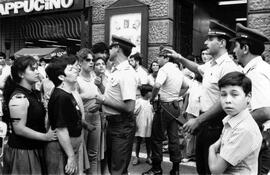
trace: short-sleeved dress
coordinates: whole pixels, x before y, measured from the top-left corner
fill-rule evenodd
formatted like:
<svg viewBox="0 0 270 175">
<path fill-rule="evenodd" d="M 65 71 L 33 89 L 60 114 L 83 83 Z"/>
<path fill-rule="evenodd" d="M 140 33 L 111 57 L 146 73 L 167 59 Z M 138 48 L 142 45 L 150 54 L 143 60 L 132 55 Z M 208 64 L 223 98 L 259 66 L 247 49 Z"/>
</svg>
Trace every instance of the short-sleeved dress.
<svg viewBox="0 0 270 175">
<path fill-rule="evenodd" d="M 136 123 L 137 129 L 135 135 L 136 136 L 143 137 L 149 137 L 151 136 L 151 132 L 153 119 L 153 108 L 149 101 L 150 100 L 145 100 L 141 98 L 140 98 L 136 100 L 135 112 L 134 113 L 136 116 Z"/>
</svg>

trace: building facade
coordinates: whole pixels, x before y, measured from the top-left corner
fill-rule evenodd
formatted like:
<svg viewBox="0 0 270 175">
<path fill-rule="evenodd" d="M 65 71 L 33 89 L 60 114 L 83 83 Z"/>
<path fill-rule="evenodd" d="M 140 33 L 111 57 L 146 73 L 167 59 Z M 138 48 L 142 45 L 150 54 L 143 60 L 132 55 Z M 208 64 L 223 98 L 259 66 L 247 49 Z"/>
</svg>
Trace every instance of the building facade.
<svg viewBox="0 0 270 175">
<path fill-rule="evenodd" d="M 184 56 L 193 55 L 199 55 L 207 34 L 210 19 L 215 19 L 234 29 L 237 17 L 247 18 L 247 21 L 241 22 L 245 25 L 258 29 L 270 38 L 270 0 L 248 0 L 244 5 L 224 6 L 219 6 L 217 0 L 114 0 L 49 0 L 45 1 L 33 0 L 24 1 L 20 0 L 0 0 L 0 51 L 10 55 L 25 47 L 63 47 L 73 46 L 77 48 L 84 47 L 91 47 L 93 44 L 101 41 L 110 42 L 110 35 L 118 29 L 119 20 L 123 23 L 122 33 L 130 36 L 141 47 L 136 50 L 143 53 L 145 67 L 156 57 L 159 50 L 159 46 L 162 45 L 173 48 L 179 52 Z M 264 54 L 268 62 L 270 62 L 270 43 L 266 43 L 266 50 Z M 135 9 L 141 9 L 147 9 L 147 12 L 137 13 Z M 140 25 L 140 30 L 134 30 Z M 32 3 L 32 12 L 30 6 L 30 3 Z M 30 8 L 25 10 L 25 6 Z M 29 2 L 28 6 L 24 3 Z M 115 16 L 111 15 L 116 12 Z"/>
</svg>

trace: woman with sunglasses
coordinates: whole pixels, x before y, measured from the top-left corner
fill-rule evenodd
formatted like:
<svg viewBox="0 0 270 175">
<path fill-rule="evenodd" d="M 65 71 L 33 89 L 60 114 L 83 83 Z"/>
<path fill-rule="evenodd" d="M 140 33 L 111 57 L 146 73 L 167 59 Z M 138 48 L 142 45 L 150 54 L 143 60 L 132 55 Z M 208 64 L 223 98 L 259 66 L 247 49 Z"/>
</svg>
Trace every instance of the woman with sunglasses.
<svg viewBox="0 0 270 175">
<path fill-rule="evenodd" d="M 29 56 L 26 57 L 21 57 L 17 58 L 11 68 L 11 76 L 6 80 L 4 90 L 4 98 L 6 106 L 5 116 L 6 116 L 5 120 L 10 124 L 12 132 L 9 136 L 7 146 L 4 153 L 4 163 L 3 174 L 47 174 L 46 169 L 44 150 L 45 141 L 51 141 L 56 140 L 57 137 L 55 131 L 49 130 L 46 134 L 45 121 L 46 110 L 41 100 L 41 93 L 31 88 L 34 87 L 35 83 L 39 81 L 38 66 L 37 61 Z"/>
<path fill-rule="evenodd" d="M 91 50 L 87 48 L 83 48 L 76 54 L 80 58 L 81 70 L 79 76 L 77 80 L 77 85 L 78 91 L 83 101 L 84 106 L 85 118 L 86 122 L 96 128 L 90 132 L 86 133 L 86 140 L 85 140 L 88 157 L 90 165 L 89 174 L 100 174 L 99 160 L 101 139 L 101 121 L 99 109 L 100 109 L 100 105 L 96 104 L 95 96 L 99 93 L 97 87 L 94 82 L 96 76 L 93 69 L 94 65 L 93 58 L 93 54 Z"/>
</svg>

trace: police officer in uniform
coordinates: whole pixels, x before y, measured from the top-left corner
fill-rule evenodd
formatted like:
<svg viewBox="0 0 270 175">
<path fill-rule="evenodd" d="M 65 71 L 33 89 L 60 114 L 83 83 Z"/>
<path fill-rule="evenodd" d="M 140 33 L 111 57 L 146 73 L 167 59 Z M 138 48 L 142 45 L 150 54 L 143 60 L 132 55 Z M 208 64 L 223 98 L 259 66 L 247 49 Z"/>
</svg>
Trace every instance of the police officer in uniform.
<svg viewBox="0 0 270 175">
<path fill-rule="evenodd" d="M 240 71 L 238 67 L 229 56 L 228 53 L 227 48 L 229 48 L 229 39 L 235 35 L 235 32 L 227 27 L 215 21 L 211 20 L 209 26 L 208 39 L 204 42 L 207 48 L 207 52 L 213 57 L 212 60 L 207 62 L 203 65 L 199 65 L 194 62 L 190 61 L 179 54 L 172 50 L 168 50 L 169 54 L 166 55 L 173 57 L 177 59 L 185 66 L 192 71 L 201 74 L 203 77 L 202 87 L 201 102 L 201 115 L 194 119 L 189 120 L 184 126 L 184 130 L 193 133 L 197 130 L 196 151 L 196 162 L 197 172 L 200 174 L 211 174 L 208 164 L 208 152 L 209 146 L 215 142 L 219 137 L 223 127 L 222 120 L 225 115 L 226 115 L 222 109 L 219 99 L 219 94 L 218 81 L 226 74 L 230 72 L 236 71 Z"/>
<path fill-rule="evenodd" d="M 264 43 L 269 41 L 267 37 L 255 30 L 250 28 L 245 27 L 241 24 L 237 24 L 236 29 L 236 37 L 232 39 L 235 43 L 234 52 L 236 56 L 239 63 L 244 67 L 243 72 L 252 80 L 252 95 L 250 105 L 251 109 L 251 113 L 253 117 L 256 121 L 262 130 L 264 136 L 270 137 L 270 81 L 270 65 L 262 59 L 261 55 L 265 49 Z M 270 156 L 269 139 L 267 147 L 267 140 L 261 145 L 263 145 L 259 156 L 259 165 L 258 174 L 268 174 L 270 167 Z"/>
<path fill-rule="evenodd" d="M 128 63 L 128 56 L 130 55 L 132 48 L 136 46 L 128 40 L 124 38 L 113 35 L 112 40 L 113 42 L 110 47 L 110 60 L 114 63 L 115 67 L 110 76 L 103 96 L 97 94 L 96 98 L 97 102 L 103 104 L 103 111 L 105 114 L 108 122 L 107 133 L 107 148 L 108 164 L 109 172 L 113 175 L 128 174 L 128 166 L 131 158 L 132 148 L 134 138 L 135 134 L 135 121 L 133 117 L 133 112 L 135 108 L 136 93 L 137 85 L 136 73 L 132 66 Z"/>
<path fill-rule="evenodd" d="M 146 172 L 143 173 L 143 175 L 153 175 L 162 174 L 161 164 L 162 160 L 162 143 L 165 139 L 165 132 L 167 132 L 169 144 L 170 161 L 173 162 L 173 167 L 169 174 L 179 174 L 179 163 L 181 162 L 181 158 L 180 145 L 178 131 L 178 124 L 175 119 L 180 115 L 180 109 L 178 100 L 181 95 L 188 89 L 188 85 L 184 78 L 183 74 L 178 67 L 177 64 L 174 64 L 174 59 L 169 57 L 165 56 L 163 50 L 162 50 L 158 58 L 158 62 L 161 67 L 158 73 L 155 84 L 154 84 L 152 96 L 150 100 L 153 102 L 157 95 L 160 94 L 160 102 L 159 109 L 155 114 L 153 120 L 151 136 L 152 164 L 152 168 Z"/>
</svg>

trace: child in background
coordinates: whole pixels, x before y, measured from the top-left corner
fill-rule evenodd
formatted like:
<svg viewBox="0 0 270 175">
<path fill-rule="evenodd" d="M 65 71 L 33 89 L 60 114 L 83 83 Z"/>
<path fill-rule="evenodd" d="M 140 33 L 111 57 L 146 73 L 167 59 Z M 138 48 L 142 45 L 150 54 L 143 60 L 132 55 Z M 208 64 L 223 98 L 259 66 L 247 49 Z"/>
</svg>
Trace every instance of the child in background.
<svg viewBox="0 0 270 175">
<path fill-rule="evenodd" d="M 188 120 L 196 118 L 200 115 L 201 108 L 200 99 L 202 91 L 202 78 L 200 74 L 195 73 L 195 77 L 194 78 L 190 83 L 190 88 L 187 95 L 186 94 L 185 100 L 187 100 L 187 108 L 185 109 L 186 119 Z M 186 156 L 183 160 L 182 158 L 182 162 L 194 161 L 196 158 L 195 159 L 196 153 L 195 155 L 196 141 L 196 136 L 192 134 L 188 133 L 186 133 L 185 136 L 186 143 L 185 156 Z"/>
<path fill-rule="evenodd" d="M 135 134 L 136 140 L 136 156 L 133 161 L 133 165 L 136 165 L 140 163 L 139 156 L 141 141 L 142 143 L 143 138 L 145 138 L 146 148 L 147 152 L 147 156 L 146 163 L 151 164 L 150 153 L 151 155 L 150 141 L 152 125 L 153 117 L 154 116 L 153 112 L 153 108 L 149 100 L 152 95 L 152 86 L 147 84 L 146 85 L 142 85 L 140 89 L 141 95 L 142 97 L 136 100 L 135 110 L 134 113 L 136 117 L 136 123 L 137 129 Z"/>
<path fill-rule="evenodd" d="M 219 80 L 218 85 L 220 89 L 220 99 L 223 110 L 228 114 L 223 120 L 223 128 L 222 133 L 219 139 L 214 144 L 210 146 L 209 151 L 209 156 L 208 161 L 210 170 L 214 174 L 257 174 L 258 168 L 258 158 L 261 146 L 262 141 L 262 137 L 259 128 L 257 124 L 251 115 L 248 110 L 248 105 L 251 95 L 251 80 L 242 73 L 238 72 L 232 72 L 227 74 Z"/>
</svg>

